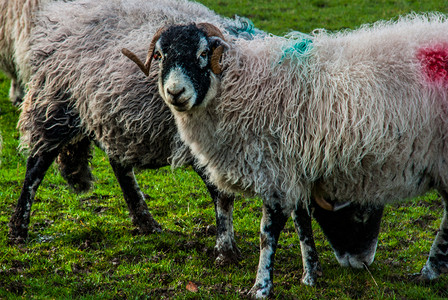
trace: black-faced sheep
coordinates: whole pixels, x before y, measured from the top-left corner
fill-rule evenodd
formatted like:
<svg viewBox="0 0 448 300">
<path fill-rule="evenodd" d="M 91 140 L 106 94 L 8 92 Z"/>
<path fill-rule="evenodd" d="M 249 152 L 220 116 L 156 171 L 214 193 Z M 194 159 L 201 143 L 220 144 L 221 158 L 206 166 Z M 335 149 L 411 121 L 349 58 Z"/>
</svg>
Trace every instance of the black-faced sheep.
<svg viewBox="0 0 448 300">
<path fill-rule="evenodd" d="M 330 34 L 322 30 L 310 36 L 294 34 L 289 37 L 264 36 L 250 41 L 230 39 L 211 24 L 173 26 L 165 29 L 155 37 L 148 55 L 148 67 L 152 60 L 159 64 L 159 92 L 173 113 L 182 139 L 190 148 L 201 166 L 205 168 L 211 181 L 226 192 L 241 192 L 263 197 L 263 216 L 261 221 L 260 258 L 256 280 L 250 294 L 257 297 L 267 297 L 273 290 L 273 260 L 279 236 L 291 211 L 308 204 L 313 197 L 325 199 L 380 205 L 420 195 L 434 188 L 439 191 L 445 203 L 444 218 L 426 263 L 421 272 L 421 279 L 434 279 L 448 270 L 448 222 L 447 218 L 448 182 L 448 139 L 448 20 L 442 14 L 404 16 L 397 21 L 381 22 L 355 30 Z M 206 63 L 211 56 L 211 65 Z"/>
<path fill-rule="evenodd" d="M 36 191 L 48 168 L 57 156 L 62 169 L 62 174 L 75 189 L 81 191 L 90 188 L 92 178 L 88 164 L 88 159 L 92 140 L 105 151 L 122 189 L 134 223 L 146 232 L 160 228 L 149 212 L 133 174 L 133 168 L 157 168 L 168 164 L 170 155 L 176 163 L 191 163 L 190 151 L 176 142 L 176 127 L 170 112 L 157 93 L 157 70 L 148 70 L 149 79 L 136 72 L 136 66 L 120 54 L 121 46 L 129 47 L 141 54 L 146 53 L 149 40 L 160 25 L 181 22 L 212 22 L 229 33 L 229 38 L 248 39 L 255 35 L 266 35 L 238 21 L 221 18 L 204 7 L 195 3 L 184 1 L 103 1 L 75 1 L 68 3 L 53 3 L 42 10 L 32 34 L 33 73 L 20 118 L 19 127 L 23 134 L 23 144 L 30 146 L 30 156 L 27 163 L 27 173 L 15 213 L 10 222 L 10 239 L 23 240 L 27 235 L 31 205 Z M 378 218 L 370 218 L 360 226 L 358 220 L 346 217 L 348 211 L 351 217 L 368 212 L 369 208 L 354 205 L 325 217 L 322 227 L 337 253 L 361 254 L 369 261 L 373 260 L 381 215 L 381 209 L 376 210 Z M 235 258 L 238 253 L 233 234 L 232 215 L 233 198 L 221 195 L 212 186 L 208 185 L 216 206 L 218 262 Z M 314 284 L 320 268 L 311 230 L 311 219 L 306 209 L 299 207 L 294 213 L 294 221 L 300 237 L 305 270 L 303 280 L 307 284 Z M 358 224 L 359 231 L 353 231 L 342 237 L 334 233 L 334 228 L 344 228 L 342 224 Z M 313 210 L 318 221 L 323 212 L 317 205 Z M 345 248 L 352 241 L 356 244 L 353 248 Z M 375 233 L 366 239 L 365 231 Z"/>
<path fill-rule="evenodd" d="M 32 31 L 33 52 L 31 62 L 33 74 L 29 92 L 23 104 L 19 124 L 20 129 L 23 133 L 22 144 L 31 147 L 24 184 L 15 212 L 10 221 L 9 240 L 14 243 L 20 242 L 27 238 L 31 207 L 35 193 L 49 166 L 57 158 L 62 175 L 76 192 L 86 191 L 91 187 L 93 178 L 89 166 L 92 140 L 106 152 L 127 203 L 133 223 L 144 233 L 162 230 L 148 210 L 144 197 L 134 177 L 133 168 L 158 168 L 169 164 L 169 157 L 185 163 L 192 163 L 192 158 L 188 150 L 176 141 L 176 127 L 168 110 L 160 102 L 155 81 L 156 73 L 149 81 L 141 80 L 141 90 L 134 90 L 135 72 L 128 70 L 128 62 L 120 53 L 121 43 L 144 49 L 145 39 L 137 40 L 138 33 L 153 29 L 165 22 L 205 20 L 226 26 L 238 32 L 240 26 L 244 27 L 243 21 L 224 19 L 201 5 L 186 1 L 138 1 L 91 1 L 55 2 L 41 8 Z M 197 169 L 207 186 L 215 203 L 217 227 L 217 263 L 238 259 L 239 253 L 234 239 L 232 217 L 233 197 L 221 193 L 208 183 L 201 171 Z M 246 31 L 241 30 L 243 35 L 251 35 Z"/>
</svg>

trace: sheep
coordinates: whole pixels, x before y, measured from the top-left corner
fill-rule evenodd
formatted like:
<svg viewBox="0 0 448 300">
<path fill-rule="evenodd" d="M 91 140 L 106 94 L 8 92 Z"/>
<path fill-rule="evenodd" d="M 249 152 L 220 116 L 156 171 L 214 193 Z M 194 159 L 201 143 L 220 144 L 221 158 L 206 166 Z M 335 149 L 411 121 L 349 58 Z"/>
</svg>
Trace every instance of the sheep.
<svg viewBox="0 0 448 300">
<path fill-rule="evenodd" d="M 17 0 L 13 1 L 7 0 L 1 0 L 0 3 L 0 34 L 0 70 L 4 72 L 11 80 L 11 84 L 9 92 L 9 98 L 14 105 L 21 103 L 25 92 L 25 84 L 30 75 L 29 58 L 29 38 L 32 25 L 32 20 L 35 13 L 40 6 L 52 0 Z"/>
<path fill-rule="evenodd" d="M 11 82 L 9 93 L 9 97 L 12 103 L 17 106 L 22 100 L 25 91 L 24 84 L 29 73 L 28 63 L 29 57 L 29 36 L 31 25 L 32 16 L 40 4 L 50 0 L 20 0 L 14 1 L 0 0 L 0 32 L 0 70 L 8 76 Z M 2 148 L 2 140 L 0 136 L 0 152 Z"/>
<path fill-rule="evenodd" d="M 448 221 L 447 217 L 448 183 L 447 131 L 448 97 L 448 19 L 444 14 L 431 14 L 403 16 L 394 21 L 381 21 L 352 30 L 330 33 L 323 30 L 316 31 L 310 36 L 294 32 L 284 37 L 268 36 L 247 40 L 233 40 L 212 24 L 181 23 L 161 30 L 153 39 L 144 68 L 149 69 L 153 60 L 159 68 L 159 93 L 173 113 L 181 138 L 190 148 L 199 165 L 205 168 L 210 181 L 222 191 L 262 196 L 263 201 L 260 241 L 260 258 L 255 283 L 249 293 L 255 297 L 266 297 L 273 292 L 273 261 L 279 236 L 290 213 L 299 207 L 308 207 L 312 198 L 370 205 L 383 205 L 421 195 L 431 189 L 437 189 L 446 204 L 442 223 L 420 275 L 420 280 L 433 280 L 448 271 Z M 210 66 L 203 62 L 211 60 Z"/>
<path fill-rule="evenodd" d="M 9 238 L 14 241 L 26 239 L 30 210 L 34 195 L 47 169 L 57 156 L 65 179 L 78 191 L 89 190 L 92 178 L 88 165 L 91 143 L 95 143 L 106 152 L 122 190 L 134 223 L 146 232 L 159 229 L 158 223 L 152 219 L 133 174 L 133 168 L 155 168 L 167 165 L 171 161 L 178 165 L 192 162 L 188 148 L 178 142 L 176 126 L 169 110 L 163 103 L 157 91 L 157 72 L 150 71 L 148 80 L 136 73 L 136 66 L 121 55 L 120 50 L 124 45 L 145 53 L 146 33 L 154 34 L 158 26 L 178 22 L 208 21 L 213 22 L 229 33 L 229 38 L 248 39 L 265 34 L 241 19 L 232 20 L 219 17 L 201 5 L 185 1 L 101 1 L 75 1 L 68 3 L 53 3 L 44 8 L 37 19 L 32 35 L 33 69 L 28 92 L 23 103 L 19 123 L 22 136 L 22 145 L 30 149 L 25 179 L 15 212 L 10 221 Z M 354 205 L 328 215 L 314 201 L 311 210 L 318 222 L 326 215 L 322 228 L 338 255 L 368 255 L 372 261 L 376 247 L 382 208 L 376 210 L 376 217 L 356 219 L 347 216 L 365 215 L 371 209 Z M 207 185 L 215 201 L 218 233 L 216 247 L 218 263 L 233 260 L 240 254 L 234 239 L 232 219 L 233 198 L 219 193 L 213 186 Z M 311 220 L 307 210 L 300 208 L 295 213 L 295 225 L 300 237 L 304 264 L 303 283 L 313 285 L 321 270 L 311 228 Z M 333 229 L 342 226 L 352 228 L 354 223 L 362 229 L 343 236 L 334 233 Z M 354 250 L 344 247 L 351 243 Z M 366 238 L 365 232 L 374 233 Z"/>
<path fill-rule="evenodd" d="M 91 189 L 93 178 L 89 166 L 92 141 L 106 152 L 126 200 L 133 224 L 143 233 L 159 232 L 162 228 L 153 218 L 148 209 L 133 172 L 133 168 L 158 168 L 169 164 L 170 155 L 185 163 L 191 163 L 191 154 L 180 144 L 176 143 L 176 129 L 170 113 L 157 100 L 156 85 L 149 82 L 149 88 L 137 93 L 127 89 L 128 82 L 114 58 L 121 56 L 114 38 L 125 40 L 127 36 L 135 36 L 140 30 L 160 24 L 161 20 L 206 20 L 234 27 L 243 25 L 243 21 L 223 19 L 201 5 L 186 1 L 161 1 L 149 3 L 145 1 L 75 1 L 51 3 L 41 9 L 36 18 L 36 23 L 32 31 L 32 38 L 36 44 L 31 61 L 33 78 L 24 102 L 19 122 L 24 147 L 30 146 L 30 155 L 27 161 L 27 169 L 21 195 L 9 224 L 9 240 L 13 243 L 19 243 L 27 239 L 31 205 L 35 193 L 49 166 L 57 158 L 62 175 L 76 192 L 83 192 Z M 237 260 L 240 254 L 234 239 L 232 219 L 233 197 L 219 192 L 207 182 L 200 169 L 195 169 L 204 181 L 215 203 L 217 227 L 217 264 Z M 107 76 L 96 74 L 101 69 Z M 142 88 L 148 85 L 147 81 L 142 83 Z M 250 34 L 241 29 L 242 34 Z"/>
</svg>

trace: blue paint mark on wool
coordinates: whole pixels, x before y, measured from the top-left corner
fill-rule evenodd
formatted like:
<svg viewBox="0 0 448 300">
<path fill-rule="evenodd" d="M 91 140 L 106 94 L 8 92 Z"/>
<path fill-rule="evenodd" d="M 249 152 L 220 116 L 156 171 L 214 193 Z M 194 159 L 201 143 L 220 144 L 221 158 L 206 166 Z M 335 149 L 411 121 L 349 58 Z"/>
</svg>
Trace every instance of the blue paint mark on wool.
<svg viewBox="0 0 448 300">
<path fill-rule="evenodd" d="M 243 17 L 235 16 L 235 20 L 237 21 L 238 25 L 232 24 L 232 26 L 230 26 L 226 27 L 226 30 L 232 35 L 240 37 L 244 36 L 247 39 L 251 39 L 256 36 L 262 35 L 266 35 L 267 34 L 263 31 L 255 27 L 251 20 L 248 19 Z"/>
<path fill-rule="evenodd" d="M 311 38 L 304 34 L 300 34 L 301 37 L 297 39 L 293 40 L 291 40 L 291 43 L 286 45 L 285 46 L 282 50 L 282 56 L 279 63 L 281 63 L 286 59 L 302 59 L 305 57 L 307 57 L 312 47 L 312 40 Z"/>
<path fill-rule="evenodd" d="M 238 29 L 239 32 L 246 32 L 250 34 L 255 34 L 255 27 L 251 20 L 243 17 L 240 17 L 240 21 L 242 26 L 239 28 Z"/>
</svg>

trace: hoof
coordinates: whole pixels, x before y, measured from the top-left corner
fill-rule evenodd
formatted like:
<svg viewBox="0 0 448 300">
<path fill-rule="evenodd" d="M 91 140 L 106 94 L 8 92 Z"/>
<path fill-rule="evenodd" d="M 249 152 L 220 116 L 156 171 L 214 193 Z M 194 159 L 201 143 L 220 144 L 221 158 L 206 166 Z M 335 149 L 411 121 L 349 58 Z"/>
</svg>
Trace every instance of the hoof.
<svg viewBox="0 0 448 300">
<path fill-rule="evenodd" d="M 255 284 L 251 289 L 248 294 L 251 298 L 256 299 L 263 299 L 267 298 L 272 294 L 273 290 L 272 282 L 268 284 L 264 285 L 259 284 Z"/>
<path fill-rule="evenodd" d="M 235 264 L 237 265 L 241 258 L 238 256 L 234 254 L 229 254 L 228 252 L 226 253 L 221 253 L 217 255 L 215 261 L 215 265 L 219 266 L 223 266 Z"/>
<path fill-rule="evenodd" d="M 162 232 L 162 228 L 160 224 L 156 221 L 154 219 L 150 214 L 149 216 L 145 218 L 141 221 L 140 222 L 133 220 L 139 234 L 147 235 L 149 234 L 158 233 Z"/>
<path fill-rule="evenodd" d="M 315 274 L 304 273 L 302 276 L 301 282 L 305 285 L 310 286 L 315 286 L 317 283 L 317 275 Z"/>
<path fill-rule="evenodd" d="M 14 237 L 10 235 L 8 235 L 8 245 L 14 246 L 15 245 L 21 245 L 25 244 L 26 240 L 26 238 L 20 237 Z"/>
<path fill-rule="evenodd" d="M 430 264 L 426 263 L 421 270 L 419 274 L 418 273 L 415 277 L 414 281 L 422 283 L 428 283 L 431 281 L 435 280 L 439 277 L 441 273 L 447 273 L 448 271 L 448 264 L 440 263 L 439 264 L 439 265 L 435 267 Z"/>
<path fill-rule="evenodd" d="M 157 222 L 157 226 L 153 224 L 154 225 L 148 226 L 140 226 L 138 227 L 138 231 L 140 234 L 147 235 L 156 233 L 160 233 L 162 232 L 162 228 Z"/>
<path fill-rule="evenodd" d="M 13 215 L 13 217 L 8 225 L 9 226 L 8 239 L 8 244 L 12 245 L 16 245 L 23 244 L 25 243 L 28 237 L 28 226 L 24 226 L 20 224 L 23 223 L 19 220 L 17 220 Z"/>
<path fill-rule="evenodd" d="M 20 245 L 25 243 L 27 239 L 27 233 L 25 234 L 20 234 L 13 230 L 10 230 L 8 234 L 8 244 L 11 245 Z"/>
<path fill-rule="evenodd" d="M 220 266 L 224 266 L 228 265 L 237 264 L 241 259 L 241 253 L 239 249 L 235 246 L 231 249 L 229 250 L 220 250 L 215 246 L 214 250 L 216 259 L 215 260 L 215 265 Z"/>
<path fill-rule="evenodd" d="M 317 283 L 318 278 L 322 276 L 323 274 L 322 268 L 321 268 L 320 264 L 318 264 L 311 270 L 310 271 L 304 270 L 301 281 L 304 285 L 311 286 L 315 286 Z"/>
</svg>

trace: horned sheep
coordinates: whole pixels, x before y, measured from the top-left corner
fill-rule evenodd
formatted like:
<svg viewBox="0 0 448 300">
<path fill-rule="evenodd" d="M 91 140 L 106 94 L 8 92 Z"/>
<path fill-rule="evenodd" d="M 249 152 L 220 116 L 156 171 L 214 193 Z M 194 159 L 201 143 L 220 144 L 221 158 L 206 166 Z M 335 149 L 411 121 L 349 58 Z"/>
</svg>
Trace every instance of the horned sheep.
<svg viewBox="0 0 448 300">
<path fill-rule="evenodd" d="M 154 38 L 145 67 L 149 68 L 151 61 L 159 65 L 159 92 L 173 113 L 182 139 L 188 145 L 201 166 L 205 168 L 210 179 L 220 190 L 258 195 L 263 198 L 263 216 L 261 222 L 260 257 L 256 280 L 251 292 L 254 297 L 266 297 L 273 291 L 273 260 L 279 236 L 291 211 L 300 207 L 307 207 L 312 197 L 370 205 L 381 205 L 423 194 L 430 189 L 438 190 L 446 206 L 441 226 L 421 273 L 421 279 L 431 280 L 448 271 L 448 150 L 448 139 L 448 21 L 445 15 L 434 13 L 423 15 L 410 14 L 393 21 L 382 21 L 353 30 L 330 33 L 320 29 L 309 36 L 293 32 L 288 37 L 266 36 L 250 40 L 233 40 L 212 25 L 205 31 L 203 25 L 181 24 L 164 29 Z M 211 57 L 213 68 L 205 66 L 206 57 Z"/>
<path fill-rule="evenodd" d="M 133 173 L 133 168 L 157 168 L 168 164 L 171 155 L 176 164 L 191 163 L 191 156 L 187 148 L 176 142 L 177 132 L 173 117 L 157 92 L 157 70 L 148 70 L 149 78 L 145 78 L 136 72 L 136 66 L 120 54 L 121 47 L 129 47 L 141 54 L 146 52 L 148 33 L 152 35 L 160 25 L 182 22 L 211 22 L 227 33 L 230 39 L 248 39 L 265 34 L 241 19 L 226 19 L 215 14 L 203 6 L 193 2 L 164 0 L 152 1 L 131 0 L 97 1 L 82 0 L 78 1 L 52 3 L 43 8 L 38 17 L 32 32 L 32 60 L 33 72 L 19 122 L 23 145 L 30 148 L 26 176 L 16 210 L 10 222 L 10 240 L 20 241 L 27 237 L 30 211 L 34 195 L 49 166 L 57 156 L 62 169 L 62 174 L 76 190 L 82 191 L 90 188 L 92 176 L 88 165 L 91 143 L 95 143 L 106 152 L 122 190 L 134 223 L 146 232 L 156 230 L 160 228 L 149 212 Z M 370 208 L 353 205 L 338 212 L 328 214 L 317 205 L 312 210 L 317 220 L 324 220 L 322 227 L 338 255 L 359 255 L 372 262 L 376 246 L 382 208 L 377 209 L 374 217 L 370 217 Z M 216 247 L 219 262 L 235 259 L 238 255 L 233 232 L 232 216 L 233 198 L 219 193 L 213 186 L 208 185 L 215 201 L 217 228 L 218 233 Z M 303 283 L 314 284 L 321 271 L 311 229 L 311 220 L 307 210 L 300 207 L 295 212 L 295 224 L 300 236 L 304 266 Z M 362 230 L 352 231 L 341 237 L 332 238 L 334 228 L 352 227 L 356 223 Z M 359 222 L 357 216 L 367 214 L 367 218 L 362 218 L 365 222 Z M 367 239 L 365 232 L 372 233 Z"/>
<path fill-rule="evenodd" d="M 23 104 L 19 124 L 22 134 L 22 146 L 30 149 L 23 189 L 10 222 L 9 238 L 12 243 L 19 243 L 27 238 L 31 206 L 35 193 L 49 166 L 57 159 L 61 173 L 75 191 L 82 192 L 91 189 L 93 177 L 89 165 L 93 141 L 106 152 L 126 200 L 133 223 L 143 233 L 157 232 L 162 229 L 149 212 L 144 196 L 135 179 L 133 168 L 157 168 L 168 165 L 171 154 L 184 163 L 192 163 L 192 158 L 188 150 L 175 140 L 176 128 L 168 110 L 158 100 L 157 88 L 153 80 L 141 82 L 141 90 L 136 92 L 128 82 L 133 76 L 122 64 L 127 62 L 121 57 L 118 41 L 128 44 L 132 37 L 132 47 L 144 43 L 135 39 L 139 31 L 151 29 L 164 22 L 205 20 L 228 27 L 235 32 L 246 26 L 243 20 L 234 20 L 222 18 L 203 6 L 193 2 L 164 0 L 156 1 L 105 1 L 91 1 L 53 2 L 43 6 L 37 14 L 31 36 L 31 78 L 30 89 Z M 239 252 L 234 239 L 232 219 L 233 197 L 219 192 L 207 182 L 200 169 L 195 169 L 204 181 L 215 203 L 217 227 L 217 263 L 224 263 L 238 259 Z M 257 32 L 251 29 L 240 33 L 250 37 L 249 31 Z"/>
</svg>

